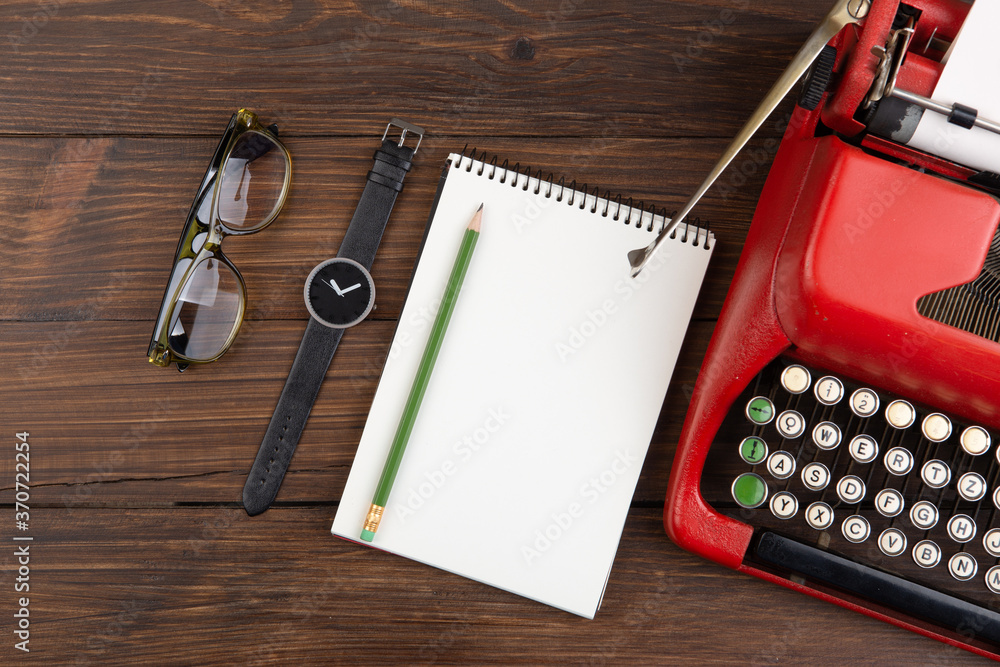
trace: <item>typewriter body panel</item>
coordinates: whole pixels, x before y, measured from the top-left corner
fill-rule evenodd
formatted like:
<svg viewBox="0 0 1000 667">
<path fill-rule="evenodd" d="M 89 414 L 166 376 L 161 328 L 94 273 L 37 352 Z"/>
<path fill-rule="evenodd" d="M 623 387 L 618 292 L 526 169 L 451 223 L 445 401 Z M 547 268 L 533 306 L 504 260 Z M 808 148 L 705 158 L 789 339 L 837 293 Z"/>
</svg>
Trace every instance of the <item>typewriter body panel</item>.
<svg viewBox="0 0 1000 667">
<path fill-rule="evenodd" d="M 943 52 L 957 36 L 971 6 L 959 0 L 875 0 L 862 24 L 845 28 L 829 45 L 837 49 L 829 85 L 815 109 L 796 107 L 768 176 L 731 286 L 696 384 L 672 471 L 664 514 L 666 532 L 681 546 L 720 563 L 985 655 L 1000 656 L 1000 594 L 985 583 L 1000 560 L 1000 530 L 996 534 L 996 555 L 982 540 L 1000 525 L 1000 456 L 1000 313 L 993 313 L 991 262 L 1000 258 L 1000 205 L 990 187 L 992 175 L 905 144 L 907 104 L 889 97 L 864 110 L 883 63 L 872 47 L 887 47 L 902 26 L 914 49 L 893 73 L 898 88 L 929 98 L 941 74 Z M 921 500 L 935 504 L 937 523 L 926 528 L 909 514 Z M 839 428 L 840 445 L 828 448 L 812 433 L 823 424 Z M 877 506 L 881 491 L 898 493 L 902 501 L 897 514 Z M 799 504 L 789 518 L 770 508 L 779 493 Z M 823 486 L 808 486 L 804 467 L 810 464 L 828 476 Z M 808 510 L 821 505 L 830 511 L 830 525 L 808 521 Z M 827 379 L 842 395 L 836 403 L 826 403 L 819 390 Z M 911 460 L 907 472 L 889 467 L 889 449 Z M 861 498 L 842 495 L 845 477 L 862 483 Z M 887 573 L 889 597 L 867 596 L 865 587 L 882 587 Z M 805 565 L 789 565 L 801 545 L 807 553 Z M 754 420 L 757 398 L 771 417 Z M 896 530 L 906 550 L 892 553 Z M 771 469 L 784 457 L 792 472 Z M 958 484 L 978 480 L 984 483 L 969 491 Z M 943 470 L 948 477 L 940 487 L 933 476 Z"/>
</svg>

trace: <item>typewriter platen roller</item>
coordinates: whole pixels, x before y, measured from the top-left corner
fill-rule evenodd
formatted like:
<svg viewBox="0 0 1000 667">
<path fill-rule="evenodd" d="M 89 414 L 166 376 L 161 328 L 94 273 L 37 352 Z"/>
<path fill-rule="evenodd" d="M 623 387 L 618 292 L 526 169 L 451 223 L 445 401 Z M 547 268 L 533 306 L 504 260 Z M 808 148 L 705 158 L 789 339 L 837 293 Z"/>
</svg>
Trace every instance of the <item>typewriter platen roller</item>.
<svg viewBox="0 0 1000 667">
<path fill-rule="evenodd" d="M 822 123 L 844 136 L 861 137 L 862 146 L 917 163 L 925 162 L 944 174 L 995 189 L 1000 168 L 1000 116 L 999 101 L 990 73 L 1000 63 L 1000 59 L 992 45 L 1000 12 L 989 2 L 979 4 L 973 13 L 971 4 L 961 0 L 913 0 L 891 7 L 896 3 L 876 3 L 866 19 L 865 29 L 854 44 L 852 35 L 841 33 L 836 66 L 843 74 L 822 113 Z"/>
<path fill-rule="evenodd" d="M 1000 443 L 1000 192 L 1000 152 L 988 149 L 999 137 L 1000 110 L 992 90 L 956 89 L 956 83 L 969 78 L 968 58 L 982 58 L 982 13 L 1000 16 L 993 0 L 906 0 L 872 0 L 864 19 L 839 31 L 815 63 L 776 155 L 695 388 L 673 468 L 664 516 L 667 533 L 683 547 L 726 565 L 986 655 L 1000 656 L 1000 590 L 992 592 L 985 577 L 1000 561 L 980 542 L 986 533 L 1000 524 L 1000 459 L 992 448 L 987 459 L 962 449 L 959 430 L 933 442 L 915 426 L 905 433 L 884 413 L 890 400 L 905 402 L 920 417 L 941 414 Z M 790 364 L 810 369 L 812 380 L 828 376 L 883 397 L 880 411 L 867 415 L 814 402 L 799 434 L 749 420 L 749 400 L 770 395 L 761 384 Z M 872 461 L 825 450 L 811 436 L 815 421 L 842 410 L 844 432 L 890 439 Z M 882 455 L 892 443 L 921 461 L 945 461 L 952 476 L 943 486 L 929 486 L 918 469 L 907 480 L 884 468 Z M 943 523 L 931 529 L 912 524 L 905 511 L 891 518 L 876 511 L 875 493 L 897 485 L 909 510 L 918 501 L 935 502 Z M 769 509 L 767 500 L 803 482 L 802 466 L 821 461 L 831 475 L 829 488 L 802 488 L 798 514 L 782 518 Z M 747 437 L 767 438 L 767 456 L 778 453 L 798 467 L 785 479 L 740 450 Z M 951 512 L 972 516 L 978 530 L 975 549 L 942 532 Z M 833 489 L 844 476 L 867 481 L 869 494 L 850 504 Z M 907 552 L 889 556 L 876 545 L 881 532 L 892 528 L 907 537 Z M 829 504 L 837 521 L 828 526 L 806 523 L 806 500 Z M 975 469 L 988 489 L 973 502 L 960 492 L 957 481 Z M 844 522 L 858 515 L 873 532 L 867 545 L 855 545 Z M 990 88 L 1000 60 L 1000 46 L 990 44 L 981 81 Z M 931 541 L 944 559 L 927 569 L 914 548 Z M 965 569 L 975 560 L 976 576 L 962 581 L 946 573 L 951 557 Z M 899 594 L 893 600 L 866 595 L 858 580 Z M 742 478 L 740 493 L 763 493 L 765 498 L 748 510 L 735 487 Z M 819 572 L 836 572 L 852 581 L 828 581 Z M 801 556 L 801 568 L 787 564 Z"/>
</svg>

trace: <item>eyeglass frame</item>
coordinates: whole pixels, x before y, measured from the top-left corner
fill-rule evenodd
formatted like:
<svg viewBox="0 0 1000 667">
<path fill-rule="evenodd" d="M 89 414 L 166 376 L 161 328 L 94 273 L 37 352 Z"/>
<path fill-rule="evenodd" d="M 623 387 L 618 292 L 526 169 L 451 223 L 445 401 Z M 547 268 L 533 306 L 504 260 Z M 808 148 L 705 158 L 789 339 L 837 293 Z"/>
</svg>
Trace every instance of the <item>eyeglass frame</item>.
<svg viewBox="0 0 1000 667">
<path fill-rule="evenodd" d="M 148 349 L 148 360 L 157 366 L 166 367 L 175 362 L 181 372 L 191 364 L 209 363 L 218 360 L 233 344 L 243 323 L 247 298 L 245 281 L 237 268 L 222 251 L 221 242 L 227 236 L 241 236 L 259 232 L 271 224 L 283 207 L 290 188 L 292 161 L 287 149 L 278 138 L 276 125 L 263 126 L 255 113 L 241 108 L 232 116 L 201 182 L 182 230 Z M 239 307 L 234 327 L 216 355 L 208 359 L 192 359 L 172 349 L 169 340 L 173 316 L 180 302 L 179 298 L 190 280 L 194 270 L 204 261 L 212 257 L 226 265 L 237 278 L 240 291 Z M 226 165 L 239 138 L 249 132 L 256 132 L 270 139 L 282 153 L 286 166 L 283 185 L 279 198 L 268 218 L 262 223 L 248 230 L 236 230 L 228 227 L 219 215 L 219 192 Z M 202 221 L 198 216 L 209 188 L 213 188 L 209 222 Z M 186 259 L 192 261 L 175 281 L 174 276 L 179 263 Z M 195 242 L 198 236 L 207 233 L 205 240 L 196 251 Z"/>
</svg>

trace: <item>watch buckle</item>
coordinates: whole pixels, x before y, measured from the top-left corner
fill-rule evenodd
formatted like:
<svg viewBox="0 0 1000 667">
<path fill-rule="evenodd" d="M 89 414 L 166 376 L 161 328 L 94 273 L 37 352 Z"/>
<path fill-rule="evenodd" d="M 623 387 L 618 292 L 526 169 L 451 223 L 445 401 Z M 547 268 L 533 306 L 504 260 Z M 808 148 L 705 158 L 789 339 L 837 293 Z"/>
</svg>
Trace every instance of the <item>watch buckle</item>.
<svg viewBox="0 0 1000 667">
<path fill-rule="evenodd" d="M 402 147 L 407 136 L 410 133 L 417 135 L 417 143 L 413 150 L 415 156 L 423 137 L 424 133 L 423 128 L 395 117 L 389 122 L 381 140 L 385 141 L 389 134 L 391 128 L 395 126 L 401 130 L 400 136 L 397 145 Z"/>
</svg>

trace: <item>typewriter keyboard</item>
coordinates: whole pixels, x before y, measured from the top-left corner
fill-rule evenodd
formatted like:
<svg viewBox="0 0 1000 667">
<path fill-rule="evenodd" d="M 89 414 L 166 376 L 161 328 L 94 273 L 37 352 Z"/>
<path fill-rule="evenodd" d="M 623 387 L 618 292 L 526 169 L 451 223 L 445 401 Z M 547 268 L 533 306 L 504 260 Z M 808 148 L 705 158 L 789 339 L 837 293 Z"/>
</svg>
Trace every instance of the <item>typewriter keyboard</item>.
<svg viewBox="0 0 1000 667">
<path fill-rule="evenodd" d="M 755 527 L 757 536 L 812 547 L 811 552 L 867 567 L 988 609 L 1000 611 L 1000 453 L 996 432 L 839 375 L 808 368 L 792 360 L 779 358 L 754 379 L 731 411 L 708 455 L 702 485 L 707 500 L 719 511 Z"/>
</svg>

